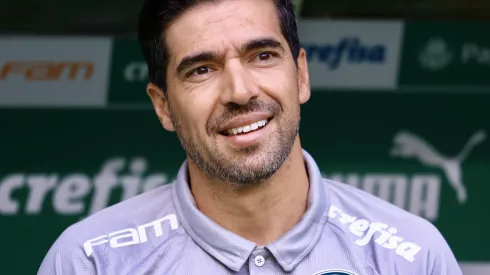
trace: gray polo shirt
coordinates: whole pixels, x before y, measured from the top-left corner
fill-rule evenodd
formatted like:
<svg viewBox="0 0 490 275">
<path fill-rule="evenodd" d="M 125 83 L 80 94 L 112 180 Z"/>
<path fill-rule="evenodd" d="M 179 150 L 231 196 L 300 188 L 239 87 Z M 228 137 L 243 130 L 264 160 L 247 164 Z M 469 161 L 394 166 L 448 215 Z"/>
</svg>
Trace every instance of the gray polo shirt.
<svg viewBox="0 0 490 275">
<path fill-rule="evenodd" d="M 186 161 L 182 166 L 175 181 L 100 211 L 66 229 L 50 249 L 39 270 L 40 275 L 98 274 L 102 275 L 109 274 L 207 275 L 236 274 L 240 275 L 277 274 L 311 275 L 330 274 L 382 275 L 417 274 L 458 275 L 462 273 L 451 250 L 442 235 L 431 223 L 364 192 L 344 184 L 323 178 L 314 160 L 307 152 L 303 151 L 310 182 L 308 208 L 301 221 L 281 238 L 266 246 L 259 246 L 223 228 L 202 214 L 196 207 L 188 185 Z"/>
</svg>

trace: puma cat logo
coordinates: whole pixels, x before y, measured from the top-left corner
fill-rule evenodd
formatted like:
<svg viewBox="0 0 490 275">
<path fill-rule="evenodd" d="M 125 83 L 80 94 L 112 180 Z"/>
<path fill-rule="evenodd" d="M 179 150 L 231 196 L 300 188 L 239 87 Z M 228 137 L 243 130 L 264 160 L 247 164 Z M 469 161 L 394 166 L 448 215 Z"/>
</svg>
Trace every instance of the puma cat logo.
<svg viewBox="0 0 490 275">
<path fill-rule="evenodd" d="M 487 136 L 485 130 L 480 130 L 473 134 L 462 149 L 457 156 L 453 157 L 444 156 L 423 139 L 408 131 L 403 130 L 397 133 L 393 140 L 394 145 L 389 154 L 394 157 L 411 158 L 415 158 L 424 165 L 432 167 L 438 167 L 444 171 L 451 186 L 456 192 L 458 201 L 463 204 L 467 199 L 467 194 L 465 186 L 462 180 L 462 169 L 461 164 L 468 156 L 472 149 L 485 140 Z"/>
</svg>

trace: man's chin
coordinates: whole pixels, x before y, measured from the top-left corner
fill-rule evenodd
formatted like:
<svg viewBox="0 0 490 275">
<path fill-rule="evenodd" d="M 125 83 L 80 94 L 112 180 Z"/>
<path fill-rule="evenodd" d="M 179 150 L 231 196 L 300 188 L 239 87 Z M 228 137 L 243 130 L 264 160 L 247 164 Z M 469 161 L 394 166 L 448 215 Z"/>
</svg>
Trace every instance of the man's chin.
<svg viewBox="0 0 490 275">
<path fill-rule="evenodd" d="M 283 163 L 282 157 L 276 156 L 277 152 L 266 150 L 260 146 L 251 146 L 238 151 L 227 148 L 216 148 L 212 158 L 207 161 L 203 159 L 197 165 L 212 178 L 216 178 L 222 181 L 231 183 L 236 186 L 248 186 L 266 181 L 274 175 Z"/>
<path fill-rule="evenodd" d="M 226 146 L 226 147 L 221 150 L 219 150 L 223 153 L 220 155 L 224 156 L 231 161 L 238 161 L 241 163 L 246 162 L 249 160 L 253 159 L 262 158 L 266 156 L 267 154 L 266 150 L 263 148 L 265 147 L 260 144 L 256 144 L 245 147 L 237 148 L 235 148 Z"/>
<path fill-rule="evenodd" d="M 227 181 L 231 183 L 236 186 L 241 186 L 245 187 L 247 186 L 256 185 L 266 181 L 274 175 L 277 169 L 271 169 L 270 165 L 255 163 L 256 164 L 242 165 L 235 166 L 236 169 L 232 169 L 232 174 L 228 174 Z"/>
<path fill-rule="evenodd" d="M 240 148 L 237 150 L 238 152 L 243 154 L 245 156 L 243 157 L 252 156 L 261 153 L 260 150 L 261 150 L 261 146 L 257 144 L 256 145 L 248 146 L 249 147 Z"/>
</svg>

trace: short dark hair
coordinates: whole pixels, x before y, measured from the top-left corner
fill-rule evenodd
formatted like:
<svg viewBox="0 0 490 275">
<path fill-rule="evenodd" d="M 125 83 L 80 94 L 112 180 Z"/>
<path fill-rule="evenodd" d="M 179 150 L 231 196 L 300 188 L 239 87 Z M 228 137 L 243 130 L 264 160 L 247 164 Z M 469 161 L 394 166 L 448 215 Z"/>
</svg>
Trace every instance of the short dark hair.
<svg viewBox="0 0 490 275">
<path fill-rule="evenodd" d="M 197 5 L 210 2 L 217 3 L 225 0 L 146 0 L 143 6 L 139 16 L 138 37 L 142 52 L 148 67 L 150 81 L 156 85 L 167 94 L 166 79 L 167 68 L 169 56 L 164 33 L 168 26 L 187 10 Z M 281 31 L 287 42 L 292 53 L 294 61 L 297 67 L 297 59 L 299 55 L 300 47 L 297 31 L 296 17 L 295 17 L 293 5 L 291 0 L 273 0 L 276 8 L 280 25 Z"/>
</svg>

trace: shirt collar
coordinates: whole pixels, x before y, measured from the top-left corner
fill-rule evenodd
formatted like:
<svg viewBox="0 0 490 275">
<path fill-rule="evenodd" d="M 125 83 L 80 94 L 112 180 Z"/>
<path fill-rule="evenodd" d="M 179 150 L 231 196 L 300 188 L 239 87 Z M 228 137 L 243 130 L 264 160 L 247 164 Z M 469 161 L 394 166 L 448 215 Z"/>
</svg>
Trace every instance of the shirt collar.
<svg viewBox="0 0 490 275">
<path fill-rule="evenodd" d="M 185 161 L 179 170 L 173 190 L 174 201 L 180 222 L 191 238 L 204 250 L 232 270 L 238 272 L 248 259 L 255 248 L 256 244 L 241 237 L 236 234 L 225 229 L 210 219 L 197 209 L 195 201 L 190 191 L 188 182 L 187 161 Z M 329 201 L 326 192 L 326 187 L 322 180 L 320 171 L 314 160 L 304 149 L 303 154 L 310 182 L 307 210 L 298 224 L 276 241 L 266 246 L 284 270 L 288 272 L 292 270 L 306 257 L 316 244 L 322 232 L 328 216 Z"/>
</svg>

